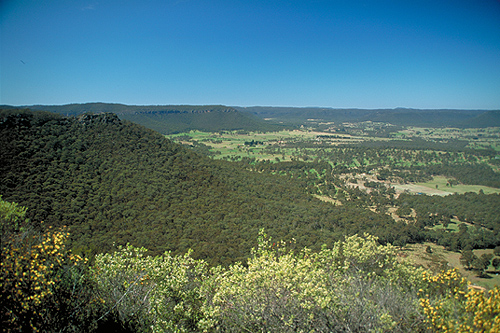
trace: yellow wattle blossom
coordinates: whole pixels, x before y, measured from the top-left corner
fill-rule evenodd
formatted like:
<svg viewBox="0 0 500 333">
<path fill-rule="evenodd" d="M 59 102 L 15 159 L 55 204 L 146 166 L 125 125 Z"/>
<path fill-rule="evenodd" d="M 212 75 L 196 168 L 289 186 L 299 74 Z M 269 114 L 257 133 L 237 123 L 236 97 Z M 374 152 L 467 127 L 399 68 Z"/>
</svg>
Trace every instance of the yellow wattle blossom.
<svg viewBox="0 0 500 333">
<path fill-rule="evenodd" d="M 428 284 L 428 288 L 433 296 L 431 300 L 427 294 L 425 298 L 420 298 L 420 304 L 426 317 L 425 321 L 430 330 L 440 332 L 500 332 L 500 289 L 497 287 L 488 292 L 471 288 L 467 289 L 469 284 L 465 278 L 461 277 L 456 269 L 444 271 L 434 277 L 427 273 L 422 274 L 422 279 Z M 423 290 L 419 290 L 419 294 L 423 294 Z"/>
<path fill-rule="evenodd" d="M 76 263 L 82 260 L 71 258 L 66 251 L 64 244 L 67 238 L 67 233 L 63 230 L 56 230 L 52 229 L 42 235 L 30 234 L 24 235 L 21 240 L 15 239 L 16 235 L 2 244 L 1 255 L 2 269 L 0 275 L 0 286 L 2 294 L 7 294 L 11 310 L 4 319 L 11 323 L 11 327 L 21 327 L 20 318 L 29 318 L 29 325 L 33 331 L 38 331 L 38 323 L 43 321 L 39 309 L 47 298 L 53 294 L 54 288 L 60 280 L 56 272 L 65 265 Z"/>
</svg>

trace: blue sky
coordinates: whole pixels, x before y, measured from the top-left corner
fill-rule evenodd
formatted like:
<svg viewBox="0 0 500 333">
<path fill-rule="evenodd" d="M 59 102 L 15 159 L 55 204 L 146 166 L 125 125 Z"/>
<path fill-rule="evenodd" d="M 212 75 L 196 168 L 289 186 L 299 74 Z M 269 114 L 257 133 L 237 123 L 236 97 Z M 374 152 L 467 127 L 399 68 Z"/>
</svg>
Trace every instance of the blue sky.
<svg viewBox="0 0 500 333">
<path fill-rule="evenodd" d="M 307 106 L 371 108 L 411 107 L 418 108 L 500 109 L 500 0 L 434 0 L 310 1 L 194 0 L 89 1 L 73 0 L 27 1 L 1 0 L 0 5 L 1 50 L 0 75 L 0 104 L 20 105 L 107 102 L 142 105 L 147 104 L 218 104 L 238 106 L 264 105 L 269 106 Z"/>
</svg>

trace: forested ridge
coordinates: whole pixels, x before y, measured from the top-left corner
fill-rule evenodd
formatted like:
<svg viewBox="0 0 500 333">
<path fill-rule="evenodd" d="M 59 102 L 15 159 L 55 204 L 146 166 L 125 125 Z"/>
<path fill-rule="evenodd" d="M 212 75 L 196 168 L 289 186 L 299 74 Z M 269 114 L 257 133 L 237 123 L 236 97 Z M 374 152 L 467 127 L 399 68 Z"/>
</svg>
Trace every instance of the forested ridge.
<svg viewBox="0 0 500 333">
<path fill-rule="evenodd" d="M 191 130 L 214 131 L 229 130 L 275 131 L 288 127 L 319 122 L 334 122 L 338 124 L 345 122 L 355 123 L 368 121 L 386 123 L 401 126 L 447 127 L 468 128 L 482 128 L 500 126 L 500 110 L 425 109 L 398 108 L 392 109 L 344 109 L 309 107 L 235 107 L 220 105 L 128 105 L 116 103 L 75 103 L 63 105 L 32 105 L 23 107 L 33 110 L 48 111 L 68 116 L 74 116 L 90 112 L 97 113 L 107 112 L 117 114 L 120 118 L 132 121 L 165 134 L 179 133 Z M 24 108 L 11 106 L 0 106 L 0 108 Z"/>
<path fill-rule="evenodd" d="M 170 134 L 174 133 L 187 132 L 191 130 L 213 131 L 230 130 L 249 130 L 274 131 L 282 129 L 285 126 L 277 124 L 269 124 L 257 116 L 250 113 L 241 112 L 232 107 L 220 105 L 127 105 L 115 103 L 73 103 L 75 104 L 57 105 L 35 105 L 27 107 L 31 110 L 48 111 L 67 116 L 76 116 L 87 113 L 113 113 L 118 115 L 122 120 L 128 120 L 154 130 L 162 134 Z"/>
<path fill-rule="evenodd" d="M 30 208 L 27 213 L 33 222 L 45 221 L 40 227 L 68 225 L 71 231 L 71 246 L 82 251 L 103 252 L 111 250 L 114 244 L 131 244 L 145 247 L 158 254 L 170 249 L 175 253 L 183 253 L 189 248 L 193 248 L 195 257 L 207 259 L 212 264 L 233 262 L 244 259 L 255 244 L 255 235 L 262 226 L 275 238 L 296 238 L 298 245 L 318 249 L 323 244 L 330 244 L 344 235 L 367 231 L 380 236 L 382 243 L 406 235 L 408 227 L 383 214 L 377 214 L 361 207 L 343 206 L 336 207 L 311 197 L 307 181 L 247 170 L 247 165 L 212 160 L 173 143 L 155 132 L 119 119 L 115 114 L 83 115 L 73 119 L 45 112 L 17 111 L 9 110 L 1 113 L 1 192 L 4 198 Z"/>
<path fill-rule="evenodd" d="M 229 130 L 262 131 L 277 131 L 284 127 L 280 125 L 272 124 L 267 123 L 258 117 L 248 113 L 243 113 L 233 109 L 212 111 L 196 111 L 196 109 L 192 111 L 178 111 L 174 109 L 173 111 L 163 111 L 141 112 L 130 114 L 121 114 L 120 118 L 139 124 L 163 134 L 189 132 L 190 130 L 215 131 Z"/>
<path fill-rule="evenodd" d="M 34 105 L 25 107 L 35 111 L 47 111 L 69 116 L 75 116 L 87 113 L 103 113 L 128 114 L 151 113 L 198 113 L 221 112 L 233 112 L 236 110 L 231 107 L 220 105 L 128 105 L 117 103 L 72 103 L 74 104 L 56 105 Z"/>
</svg>

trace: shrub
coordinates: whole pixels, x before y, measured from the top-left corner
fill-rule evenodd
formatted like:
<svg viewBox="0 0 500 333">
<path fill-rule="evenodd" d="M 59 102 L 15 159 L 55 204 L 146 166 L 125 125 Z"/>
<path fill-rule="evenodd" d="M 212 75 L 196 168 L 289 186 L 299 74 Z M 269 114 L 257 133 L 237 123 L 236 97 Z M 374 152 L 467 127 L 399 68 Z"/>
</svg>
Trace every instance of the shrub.
<svg viewBox="0 0 500 333">
<path fill-rule="evenodd" d="M 63 228 L 42 233 L 35 231 L 29 221 L 24 218 L 26 208 L 17 206 L 17 204 L 6 202 L 0 199 L 0 220 L 2 228 L 0 287 L 0 298 L 3 329 L 7 331 L 29 331 L 84 330 L 92 326 L 89 309 L 88 288 L 85 274 L 86 260 L 72 253 L 65 248 L 65 243 L 69 233 Z"/>
<path fill-rule="evenodd" d="M 452 270 L 444 271 L 436 275 L 425 274 L 423 278 L 427 285 L 425 288 L 420 290 L 421 296 L 420 303 L 423 309 L 425 316 L 425 322 L 429 330 L 443 332 L 500 332 L 500 289 L 497 287 L 488 292 L 471 288 L 466 279 L 460 276 L 457 270 Z"/>
<path fill-rule="evenodd" d="M 287 242 L 273 243 L 261 230 L 258 248 L 252 252 L 254 257 L 249 259 L 246 267 L 238 263 L 225 270 L 219 268 L 213 269 L 211 281 L 204 286 L 206 298 L 205 313 L 210 320 L 208 327 L 223 331 L 277 331 L 284 332 L 307 331 L 350 331 L 355 332 L 374 331 L 414 331 L 422 328 L 422 317 L 419 311 L 417 294 L 414 282 L 421 278 L 421 271 L 409 265 L 398 261 L 394 247 L 378 245 L 375 237 L 367 235 L 360 237 L 356 235 L 336 244 L 332 249 L 323 248 L 318 254 L 305 249 L 297 254 L 287 250 Z"/>
<path fill-rule="evenodd" d="M 110 316 L 127 329 L 134 331 L 172 332 L 182 332 L 197 331 L 198 323 L 204 318 L 201 311 L 202 299 L 199 293 L 200 286 L 206 273 L 206 265 L 203 261 L 191 259 L 189 252 L 183 256 L 171 256 L 168 252 L 160 256 L 152 257 L 146 255 L 147 250 L 128 245 L 124 247 L 118 247 L 118 251 L 113 253 L 97 255 L 93 270 L 93 275 L 98 288 L 99 297 L 108 309 L 100 319 Z"/>
</svg>

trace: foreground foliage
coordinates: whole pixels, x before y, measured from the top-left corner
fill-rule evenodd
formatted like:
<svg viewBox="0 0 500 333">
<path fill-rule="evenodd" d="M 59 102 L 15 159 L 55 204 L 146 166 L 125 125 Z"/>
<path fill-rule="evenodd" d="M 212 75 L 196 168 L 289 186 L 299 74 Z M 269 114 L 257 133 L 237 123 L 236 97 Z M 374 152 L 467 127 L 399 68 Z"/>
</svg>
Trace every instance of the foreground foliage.
<svg viewBox="0 0 500 333">
<path fill-rule="evenodd" d="M 214 327 L 222 331 L 281 331 L 286 332 L 309 331 L 349 331 L 353 332 L 376 331 L 413 331 L 422 328 L 422 318 L 418 310 L 415 286 L 418 285 L 421 270 L 398 261 L 393 247 L 379 245 L 373 236 L 352 236 L 341 242 L 337 242 L 332 249 L 323 248 L 320 252 L 314 253 L 306 249 L 297 254 L 287 250 L 287 243 L 272 243 L 262 232 L 259 238 L 259 247 L 253 251 L 253 258 L 248 261 L 248 265 L 237 264 L 222 272 L 218 270 L 213 276 L 214 291 L 205 306 L 213 321 Z"/>
<path fill-rule="evenodd" d="M 424 332 L 428 331 L 497 332 L 500 324 L 500 296 L 498 288 L 488 292 L 468 288 L 468 282 L 453 269 L 436 275 L 398 259 L 396 248 L 389 245 L 380 245 L 375 237 L 368 235 L 362 237 L 355 235 L 335 244 L 332 249 L 324 248 L 317 253 L 304 248 L 297 254 L 293 252 L 294 242 L 274 242 L 261 231 L 257 247 L 246 264 L 238 263 L 226 268 L 219 266 L 208 270 L 205 261 L 190 259 L 190 252 L 183 256 L 172 257 L 169 253 L 154 258 L 145 256 L 145 250 L 127 246 L 114 253 L 98 256 L 93 273 L 99 285 L 100 294 L 123 325 L 138 331 L 169 332 L 213 331 L 246 332 L 266 331 L 297 332 L 308 331 L 327 332 Z"/>
<path fill-rule="evenodd" d="M 3 331 L 63 331 L 81 332 L 102 331 L 145 332 L 246 332 L 269 331 L 292 332 L 497 332 L 500 328 L 500 291 L 498 287 L 488 292 L 474 289 L 454 269 L 435 274 L 400 259 L 396 246 L 380 244 L 376 237 L 366 234 L 362 236 L 353 235 L 315 252 L 305 248 L 297 251 L 295 241 L 275 242 L 261 230 L 256 247 L 247 262 L 210 268 L 205 261 L 193 259 L 190 251 L 183 255 L 173 255 L 169 252 L 156 256 L 149 256 L 146 249 L 132 246 L 118 246 L 116 252 L 97 255 L 92 264 L 65 249 L 68 232 L 63 229 L 41 233 L 36 231 L 35 225 L 25 218 L 26 208 L 0 199 L 0 219 L 2 229 L 0 291 Z"/>
<path fill-rule="evenodd" d="M 482 290 L 478 290 L 469 286 L 465 278 L 461 277 L 456 269 L 444 271 L 439 274 L 434 276 L 424 272 L 423 279 L 427 285 L 427 289 L 420 289 L 421 298 L 420 303 L 425 315 L 425 322 L 431 331 L 442 332 L 500 332 L 500 288 L 496 287 L 488 292 Z"/>
<path fill-rule="evenodd" d="M 111 313 L 122 326 L 134 331 L 147 331 L 151 328 L 153 332 L 194 331 L 203 317 L 201 310 L 202 297 L 199 291 L 207 271 L 205 262 L 192 259 L 189 252 L 182 256 L 171 256 L 169 252 L 157 257 L 145 256 L 147 249 L 130 246 L 120 247 L 117 252 L 97 256 L 92 271 L 94 279 L 98 286 L 97 291 L 98 296 L 105 308 L 109 308 L 105 314 Z"/>
<path fill-rule="evenodd" d="M 74 255 L 64 247 L 69 233 L 63 228 L 40 233 L 25 219 L 26 207 L 20 207 L 16 204 L 3 201 L 0 196 L 1 251 L 0 298 L 3 331 L 25 331 L 88 330 L 93 326 L 88 320 L 92 315 L 92 306 L 89 298 L 86 271 L 88 266 L 86 260 L 77 255 Z"/>
</svg>

